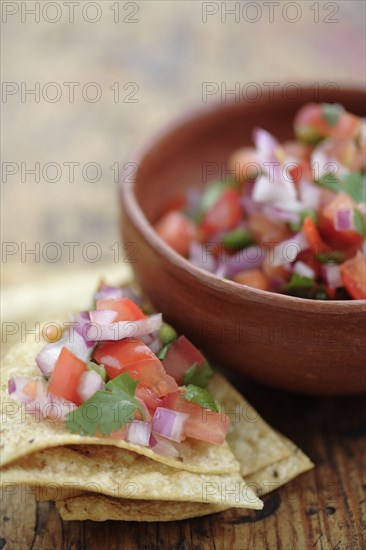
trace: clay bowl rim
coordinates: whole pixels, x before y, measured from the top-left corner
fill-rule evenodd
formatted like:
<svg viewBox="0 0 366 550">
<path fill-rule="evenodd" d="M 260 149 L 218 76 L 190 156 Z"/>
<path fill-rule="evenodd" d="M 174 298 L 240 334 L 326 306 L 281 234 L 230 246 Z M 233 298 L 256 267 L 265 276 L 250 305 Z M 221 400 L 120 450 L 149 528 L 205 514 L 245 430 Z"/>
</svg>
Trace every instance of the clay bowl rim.
<svg viewBox="0 0 366 550">
<path fill-rule="evenodd" d="M 135 185 L 139 174 L 139 170 L 144 161 L 148 157 L 165 141 L 169 140 L 170 136 L 195 122 L 199 121 L 203 123 L 218 111 L 230 111 L 235 108 L 239 109 L 242 105 L 249 104 L 244 101 L 238 102 L 230 101 L 223 103 L 217 101 L 210 104 L 191 108 L 166 123 L 141 145 L 133 150 L 130 162 L 136 167 L 134 174 L 131 178 L 120 179 L 119 188 L 123 210 L 127 211 L 129 216 L 136 227 L 156 252 L 177 268 L 203 283 L 218 289 L 225 295 L 232 295 L 234 291 L 241 300 L 248 300 L 260 303 L 267 304 L 271 301 L 271 305 L 284 309 L 297 310 L 317 314 L 357 314 L 364 311 L 365 300 L 313 300 L 280 294 L 268 291 L 248 287 L 227 279 L 221 278 L 205 270 L 194 265 L 163 241 L 155 231 L 152 225 L 148 220 L 138 202 L 135 193 Z M 339 87 L 338 93 L 359 94 L 364 92 L 359 88 Z M 311 90 L 310 86 L 302 85 L 301 90 Z M 276 93 L 272 102 L 276 103 Z"/>
</svg>

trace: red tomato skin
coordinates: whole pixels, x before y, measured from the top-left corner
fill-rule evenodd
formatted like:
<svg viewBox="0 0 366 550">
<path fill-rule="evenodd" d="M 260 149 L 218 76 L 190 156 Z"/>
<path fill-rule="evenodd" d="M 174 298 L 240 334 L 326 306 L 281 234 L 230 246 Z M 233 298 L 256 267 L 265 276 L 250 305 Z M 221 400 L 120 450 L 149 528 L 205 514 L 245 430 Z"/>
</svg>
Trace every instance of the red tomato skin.
<svg viewBox="0 0 366 550">
<path fill-rule="evenodd" d="M 321 104 L 309 103 L 301 108 L 296 115 L 294 125 L 297 130 L 304 127 L 311 127 L 317 132 L 320 137 L 332 137 L 338 139 L 342 139 L 355 138 L 359 132 L 360 126 L 360 121 L 359 117 L 345 111 L 341 113 L 337 122 L 335 125 L 329 125 L 324 117 Z"/>
<path fill-rule="evenodd" d="M 361 243 L 362 239 L 361 235 L 356 231 L 352 230 L 340 231 L 336 230 L 334 226 L 334 214 L 337 209 L 346 208 L 355 208 L 356 204 L 348 194 L 342 192 L 337 194 L 333 200 L 323 208 L 319 215 L 319 228 L 324 237 L 334 249 L 346 250 L 350 248 L 349 255 L 354 255 L 356 250 Z"/>
<path fill-rule="evenodd" d="M 189 249 L 191 242 L 197 237 L 197 229 L 193 222 L 186 216 L 182 213 L 176 210 L 171 210 L 162 216 L 155 225 L 155 230 L 162 239 L 175 250 L 182 255 L 186 257 L 188 256 Z"/>
<path fill-rule="evenodd" d="M 362 300 L 366 299 L 366 263 L 365 258 L 361 253 L 341 264 L 340 269 L 343 282 L 346 289 L 353 299 L 358 299 Z"/>
<path fill-rule="evenodd" d="M 116 318 L 113 322 L 124 321 L 135 321 L 142 320 L 147 318 L 145 314 L 141 310 L 132 300 L 127 297 L 116 299 L 103 299 L 97 300 L 96 305 L 97 310 L 107 310 L 116 311 L 118 314 Z"/>
<path fill-rule="evenodd" d="M 263 214 L 259 212 L 255 212 L 248 217 L 248 224 L 256 243 L 264 247 L 269 248 L 290 237 L 291 233 L 287 226 L 284 222 L 271 220 Z"/>
<path fill-rule="evenodd" d="M 323 240 L 319 232 L 315 223 L 311 217 L 306 217 L 304 221 L 302 230 L 306 238 L 309 243 L 310 247 L 314 253 L 319 253 L 327 251 L 328 247 Z"/>
<path fill-rule="evenodd" d="M 206 213 L 200 226 L 200 230 L 204 238 L 207 239 L 216 233 L 233 228 L 240 222 L 243 217 L 243 213 L 240 201 L 240 194 L 234 189 L 226 189 L 220 196 L 212 208 Z"/>
<path fill-rule="evenodd" d="M 162 407 L 162 398 L 158 396 L 155 392 L 148 388 L 139 384 L 136 390 L 136 397 L 142 400 L 145 404 L 151 413 L 154 413 L 157 407 Z"/>
<path fill-rule="evenodd" d="M 48 386 L 49 392 L 56 396 L 59 396 L 79 406 L 82 402 L 77 390 L 79 385 L 82 374 L 87 370 L 86 365 L 82 360 L 77 357 L 65 347 L 63 347 L 54 367 Z"/>
<path fill-rule="evenodd" d="M 221 444 L 225 441 L 226 435 L 230 421 L 229 417 L 223 413 L 218 413 L 204 409 L 198 404 L 185 400 L 183 396 L 184 391 L 179 391 L 166 395 L 162 400 L 162 406 L 176 411 L 188 413 L 189 417 L 186 423 L 184 431 L 184 436 L 215 444 Z"/>
<path fill-rule="evenodd" d="M 131 338 L 127 338 L 123 340 L 115 342 L 104 343 L 98 346 L 94 354 L 94 358 L 98 363 L 102 363 L 111 379 L 115 378 L 123 372 L 128 372 L 134 380 L 139 380 L 139 385 L 148 387 L 160 397 L 166 394 L 173 389 L 177 389 L 177 385 L 173 386 L 170 377 L 168 378 L 163 366 L 159 359 L 156 356 L 144 343 L 136 339 Z"/>
<path fill-rule="evenodd" d="M 185 372 L 196 363 L 198 367 L 205 362 L 205 358 L 197 348 L 184 336 L 180 336 L 171 344 L 163 362 L 164 367 L 167 374 L 174 378 L 178 384 L 182 384 L 184 375 Z"/>
</svg>

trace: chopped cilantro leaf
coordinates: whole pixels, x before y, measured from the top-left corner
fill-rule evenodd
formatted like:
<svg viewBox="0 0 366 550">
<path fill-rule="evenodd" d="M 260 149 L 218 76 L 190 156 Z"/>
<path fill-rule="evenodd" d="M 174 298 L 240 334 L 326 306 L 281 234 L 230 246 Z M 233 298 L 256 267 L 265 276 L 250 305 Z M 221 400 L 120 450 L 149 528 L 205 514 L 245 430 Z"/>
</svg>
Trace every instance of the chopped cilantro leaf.
<svg viewBox="0 0 366 550">
<path fill-rule="evenodd" d="M 159 350 L 157 354 L 156 354 L 158 358 L 162 361 L 164 360 L 170 347 L 171 343 L 171 342 L 165 345 Z"/>
<path fill-rule="evenodd" d="M 212 396 L 207 390 L 192 384 L 188 384 L 184 397 L 187 401 L 193 402 L 198 404 L 204 408 L 215 412 L 219 412 L 218 406 L 216 402 Z"/>
<path fill-rule="evenodd" d="M 346 193 L 357 203 L 366 202 L 366 182 L 365 175 L 358 172 L 352 172 L 344 176 L 340 181 L 333 173 L 327 173 L 318 180 L 315 181 L 316 184 L 331 190 L 337 193 L 342 192 Z"/>
<path fill-rule="evenodd" d="M 338 104 L 333 104 L 323 103 L 321 106 L 322 114 L 323 118 L 325 121 L 329 126 L 333 126 L 337 125 L 338 122 L 341 115 L 344 111 L 344 109 L 342 105 Z"/>
<path fill-rule="evenodd" d="M 115 431 L 119 430 L 121 426 L 130 422 L 134 419 L 134 415 L 136 408 L 144 419 L 144 413 L 140 404 L 134 396 L 138 381 L 133 380 L 128 373 L 123 373 L 106 383 L 105 390 L 96 392 L 91 398 L 86 401 L 75 410 L 66 414 L 66 426 L 71 432 L 85 435 L 94 436 L 99 432 L 104 435 L 108 435 Z"/>
<path fill-rule="evenodd" d="M 204 388 L 206 387 L 210 378 L 212 377 L 213 373 L 212 369 L 208 363 L 209 362 L 204 362 L 199 367 L 196 363 L 185 372 L 184 377 L 184 385 L 188 386 L 188 385 L 192 384 L 199 387 Z"/>
<path fill-rule="evenodd" d="M 334 251 L 325 252 L 319 253 L 316 255 L 316 259 L 322 264 L 334 263 L 339 264 L 343 263 L 345 261 L 346 257 L 344 253 L 343 252 L 334 250 Z"/>
<path fill-rule="evenodd" d="M 314 279 L 310 278 L 311 277 L 302 276 L 296 273 L 293 273 L 289 282 L 287 283 L 286 288 L 287 290 L 291 290 L 291 289 L 300 287 L 308 289 L 309 288 L 313 287 L 315 283 Z"/>
<path fill-rule="evenodd" d="M 178 335 L 172 326 L 166 323 L 163 323 L 159 330 L 159 335 L 162 345 L 165 345 L 170 343 L 177 338 Z"/>
<path fill-rule="evenodd" d="M 248 246 L 254 242 L 254 240 L 250 230 L 245 228 L 239 227 L 240 228 L 234 229 L 227 233 L 222 239 L 222 244 L 230 250 L 234 251 L 238 251 Z"/>
</svg>

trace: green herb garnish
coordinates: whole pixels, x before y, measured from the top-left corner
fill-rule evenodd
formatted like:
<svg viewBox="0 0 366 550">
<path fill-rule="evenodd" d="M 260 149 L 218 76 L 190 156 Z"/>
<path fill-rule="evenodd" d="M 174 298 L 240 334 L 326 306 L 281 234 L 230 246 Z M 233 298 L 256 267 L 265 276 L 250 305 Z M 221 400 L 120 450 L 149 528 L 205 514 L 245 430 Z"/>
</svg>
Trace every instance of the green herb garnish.
<svg viewBox="0 0 366 550">
<path fill-rule="evenodd" d="M 222 244 L 228 249 L 232 251 L 237 251 L 241 250 L 245 248 L 254 242 L 254 240 L 250 230 L 245 228 L 237 228 L 227 233 L 222 239 Z"/>
<path fill-rule="evenodd" d="M 316 225 L 318 221 L 316 213 L 314 210 L 306 209 L 308 210 L 303 210 L 300 214 L 300 218 L 299 222 L 289 222 L 289 228 L 294 232 L 299 232 L 302 228 L 304 221 L 306 217 L 311 217 Z"/>
<path fill-rule="evenodd" d="M 286 287 L 287 291 L 295 288 L 299 288 L 299 287 L 308 289 L 313 287 L 315 283 L 314 279 L 310 278 L 311 277 L 302 276 L 296 273 L 293 273 L 289 282 L 287 283 Z"/>
<path fill-rule="evenodd" d="M 132 379 L 128 373 L 123 373 L 106 383 L 105 390 L 96 392 L 94 395 L 75 410 L 66 414 L 66 426 L 71 432 L 85 435 L 94 436 L 98 432 L 104 435 L 108 435 L 120 429 L 122 425 L 127 424 L 133 420 L 136 408 L 139 411 L 143 419 L 145 418 L 144 412 L 139 402 L 135 397 L 135 391 L 138 384 L 138 381 Z"/>
<path fill-rule="evenodd" d="M 167 354 L 170 347 L 171 343 L 168 343 L 159 350 L 157 354 L 156 354 L 158 358 L 162 361 L 164 360 Z"/>
<path fill-rule="evenodd" d="M 361 235 L 363 237 L 365 237 L 366 233 L 366 224 L 365 215 L 358 209 L 354 209 L 353 214 L 353 223 L 355 231 Z"/>
<path fill-rule="evenodd" d="M 339 179 L 332 173 L 327 173 L 314 183 L 320 186 L 331 190 L 336 193 L 343 192 L 347 193 L 356 203 L 366 202 L 366 180 L 365 175 L 358 172 L 352 172 Z"/>
<path fill-rule="evenodd" d="M 342 105 L 338 104 L 332 104 L 324 103 L 321 105 L 321 109 L 323 118 L 329 126 L 335 126 L 339 121 L 340 116 L 341 116 L 344 111 L 344 109 Z"/>
<path fill-rule="evenodd" d="M 343 252 L 334 250 L 335 251 L 324 252 L 316 254 L 316 258 L 321 264 L 325 264 L 332 263 L 340 264 L 344 262 L 346 258 L 345 254 Z"/>
<path fill-rule="evenodd" d="M 177 333 L 172 326 L 166 323 L 163 323 L 159 330 L 159 335 L 162 345 L 164 346 L 169 343 L 170 343 L 178 337 Z"/>
<path fill-rule="evenodd" d="M 198 404 L 204 408 L 216 412 L 220 412 L 217 404 L 213 397 L 207 390 L 192 384 L 188 384 L 184 397 L 188 401 L 193 402 Z"/>
<path fill-rule="evenodd" d="M 184 377 L 183 383 L 187 386 L 189 385 L 193 385 L 197 386 L 201 388 L 205 388 L 213 374 L 213 370 L 207 361 L 198 366 L 196 363 L 185 372 Z"/>
</svg>

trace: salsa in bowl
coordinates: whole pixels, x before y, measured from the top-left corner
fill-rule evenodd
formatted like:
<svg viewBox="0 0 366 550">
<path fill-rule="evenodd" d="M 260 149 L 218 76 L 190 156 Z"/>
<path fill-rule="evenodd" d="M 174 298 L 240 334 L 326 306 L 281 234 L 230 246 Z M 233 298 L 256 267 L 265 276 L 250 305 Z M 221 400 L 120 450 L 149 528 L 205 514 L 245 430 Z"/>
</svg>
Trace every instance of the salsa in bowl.
<svg viewBox="0 0 366 550">
<path fill-rule="evenodd" d="M 167 243 L 197 266 L 207 270 L 214 274 L 257 289 L 317 300 L 350 299 L 366 299 L 365 216 L 366 119 L 349 113 L 340 104 L 310 103 L 300 108 L 294 119 L 294 139 L 280 143 L 271 133 L 261 128 L 253 128 L 253 146 L 236 149 L 229 158 L 229 178 L 208 182 L 201 191 L 192 188 L 172 199 L 155 225 L 155 230 Z"/>
<path fill-rule="evenodd" d="M 280 93 L 263 97 L 254 102 L 227 102 L 199 108 L 182 116 L 152 138 L 129 159 L 136 169 L 131 178 L 131 165 L 127 163 L 120 182 L 122 233 L 127 252 L 133 252 L 128 259 L 140 286 L 169 322 L 205 351 L 208 359 L 269 384 L 288 390 L 316 394 L 352 394 L 366 392 L 364 361 L 366 350 L 364 334 L 366 326 L 366 301 L 357 299 L 313 300 L 259 289 L 218 276 L 204 268 L 195 265 L 163 240 L 154 227 L 166 212 L 166 207 L 179 197 L 185 197 L 192 185 L 200 195 L 208 181 L 229 181 L 230 159 L 233 153 L 244 146 L 251 146 L 253 127 L 264 128 L 282 143 L 294 139 L 293 120 L 302 106 L 313 102 L 342 104 L 346 110 L 360 117 L 365 116 L 364 91 L 341 89 L 333 91 L 302 87 L 298 98 L 291 102 Z"/>
</svg>

